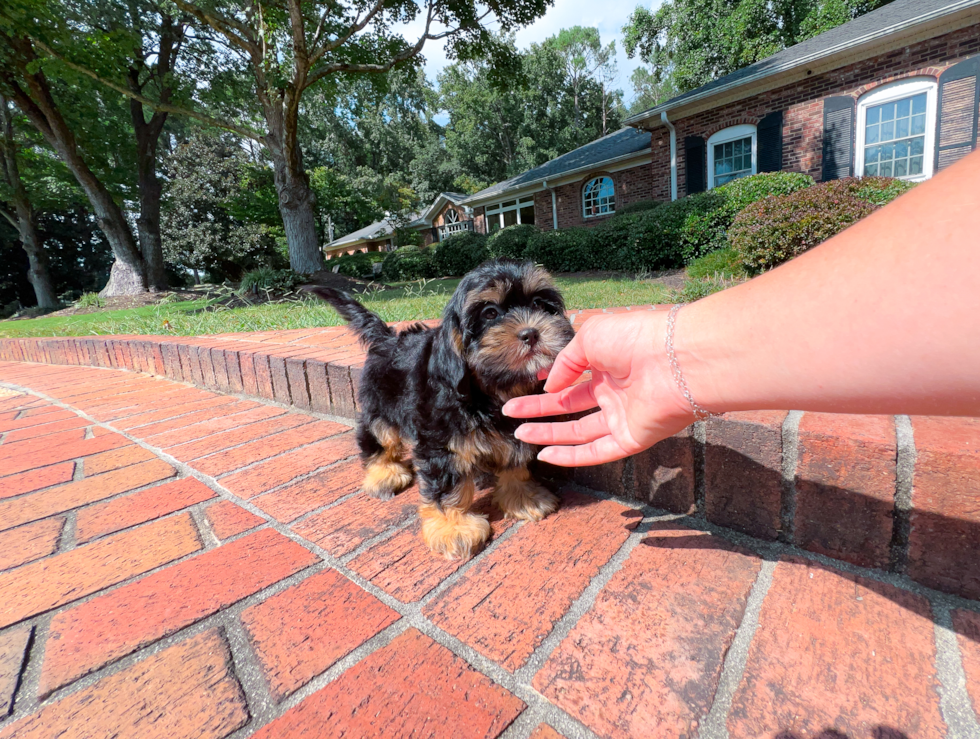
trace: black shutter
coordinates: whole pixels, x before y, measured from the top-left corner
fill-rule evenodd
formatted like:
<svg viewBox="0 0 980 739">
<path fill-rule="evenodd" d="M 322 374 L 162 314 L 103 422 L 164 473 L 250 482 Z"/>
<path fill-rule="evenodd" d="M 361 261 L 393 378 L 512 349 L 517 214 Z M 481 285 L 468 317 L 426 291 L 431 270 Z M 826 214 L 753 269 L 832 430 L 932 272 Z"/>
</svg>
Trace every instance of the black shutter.
<svg viewBox="0 0 980 739">
<path fill-rule="evenodd" d="M 782 132 L 783 114 L 781 110 L 766 115 L 757 125 L 757 172 L 779 172 L 782 167 Z"/>
<path fill-rule="evenodd" d="M 432 243 L 439 243 L 439 231 L 436 226 L 432 226 L 431 231 Z"/>
<path fill-rule="evenodd" d="M 938 91 L 935 169 L 936 173 L 967 155 L 977 147 L 978 109 L 980 105 L 980 56 L 975 56 L 949 68 L 939 78 Z"/>
<path fill-rule="evenodd" d="M 854 99 L 847 95 L 824 98 L 823 139 L 822 155 L 823 159 L 822 181 L 832 180 L 852 176 L 853 167 L 854 114 L 855 108 Z"/>
<path fill-rule="evenodd" d="M 707 190 L 706 166 L 706 144 L 703 138 L 695 136 L 685 137 L 686 191 L 688 195 L 699 192 Z"/>
</svg>

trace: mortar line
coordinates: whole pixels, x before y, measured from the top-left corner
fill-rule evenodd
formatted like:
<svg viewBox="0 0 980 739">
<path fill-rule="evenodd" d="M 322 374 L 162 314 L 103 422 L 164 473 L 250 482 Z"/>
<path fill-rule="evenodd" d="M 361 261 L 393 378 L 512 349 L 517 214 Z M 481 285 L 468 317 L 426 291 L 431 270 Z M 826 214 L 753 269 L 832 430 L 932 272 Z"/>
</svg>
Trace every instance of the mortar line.
<svg viewBox="0 0 980 739">
<path fill-rule="evenodd" d="M 696 421 L 693 425 L 691 436 L 693 442 L 692 447 L 692 455 L 694 483 L 695 510 L 697 515 L 706 516 L 706 450 L 707 442 L 706 438 L 707 426 L 707 421 Z"/>
<path fill-rule="evenodd" d="M 219 611 L 216 615 L 220 624 L 224 639 L 231 654 L 234 665 L 232 671 L 236 677 L 244 695 L 250 718 L 246 725 L 258 722 L 266 723 L 274 708 L 275 702 L 270 689 L 243 625 L 237 615 L 231 614 L 227 611 Z"/>
<path fill-rule="evenodd" d="M 59 537 L 56 553 L 63 553 L 76 548 L 77 540 L 77 514 L 75 510 L 70 510 L 65 513 L 65 517 Z"/>
<path fill-rule="evenodd" d="M 727 727 L 727 718 L 730 711 L 733 698 L 743 676 L 747 663 L 749 649 L 759 624 L 759 618 L 764 600 L 771 586 L 774 572 L 777 562 L 770 559 L 764 559 L 747 598 L 742 618 L 723 662 L 722 670 L 711 707 L 705 717 L 700 721 L 696 739 L 729 739 Z"/>
<path fill-rule="evenodd" d="M 39 658 L 35 654 L 38 640 L 38 626 L 30 623 L 27 642 L 22 659 L 14 679 L 10 695 L 9 713 L 5 716 L 0 714 L 0 727 L 4 726 L 4 721 L 13 721 L 17 711 L 23 708 L 22 704 L 27 706 L 26 710 L 31 711 L 32 696 L 36 696 L 36 691 L 31 689 L 31 684 L 35 681 L 36 677 L 33 673 L 38 671 L 31 669 L 32 661 L 39 662 Z"/>
<path fill-rule="evenodd" d="M 21 667 L 21 671 L 11 710 L 5 721 L 11 723 L 20 717 L 34 712 L 38 708 L 37 691 L 40 682 L 41 666 L 48 636 L 50 622 L 52 617 L 49 613 L 33 618 L 28 624 L 31 630 L 25 662 Z M 4 721 L 0 720 L 0 727 L 5 726 Z"/>
<path fill-rule="evenodd" d="M 793 544 L 795 537 L 795 522 L 797 503 L 797 495 L 795 477 L 799 459 L 799 425 L 803 415 L 803 411 L 790 411 L 784 421 L 781 428 L 781 492 L 780 527 L 778 534 L 778 540 L 787 544 Z"/>
<path fill-rule="evenodd" d="M 197 528 L 206 552 L 218 547 L 222 543 L 214 531 L 203 510 L 198 503 L 187 509 L 189 512 Z"/>
<path fill-rule="evenodd" d="M 889 569 L 894 572 L 905 573 L 907 567 L 909 542 L 911 531 L 911 516 L 914 473 L 917 454 L 914 439 L 914 432 L 910 417 L 906 415 L 899 415 L 895 417 L 896 448 L 896 484 L 893 514 L 894 520 L 889 559 Z"/>
<path fill-rule="evenodd" d="M 953 627 L 950 608 L 947 604 L 930 598 L 933 614 L 936 650 L 935 668 L 938 680 L 939 708 L 948 730 L 947 739 L 975 739 L 980 736 L 980 721 L 973 709 L 972 702 L 966 686 L 966 678 L 962 663 L 962 656 L 957 637 Z"/>
</svg>

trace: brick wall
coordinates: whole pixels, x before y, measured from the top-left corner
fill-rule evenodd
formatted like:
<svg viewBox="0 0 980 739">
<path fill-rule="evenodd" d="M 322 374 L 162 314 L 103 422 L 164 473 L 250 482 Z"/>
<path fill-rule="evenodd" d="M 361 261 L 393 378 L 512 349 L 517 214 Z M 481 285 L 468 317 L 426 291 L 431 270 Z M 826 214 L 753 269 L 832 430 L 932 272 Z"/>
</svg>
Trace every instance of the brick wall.
<svg viewBox="0 0 980 739">
<path fill-rule="evenodd" d="M 807 173 L 819 180 L 821 175 L 822 149 L 823 98 L 837 95 L 850 95 L 857 98 L 876 87 L 905 77 L 920 76 L 936 77 L 950 66 L 980 52 L 980 26 L 973 26 L 903 48 L 749 98 L 674 121 L 678 145 L 678 195 L 683 196 L 686 192 L 684 137 L 689 136 L 707 137 L 727 127 L 744 123 L 756 124 L 769 112 L 784 111 L 782 170 Z M 669 149 L 666 160 L 660 152 L 662 145 L 655 130 L 653 135 L 654 169 L 655 173 L 654 198 L 669 190 Z"/>
<path fill-rule="evenodd" d="M 600 176 L 608 176 L 613 179 L 615 190 L 615 204 L 618 209 L 630 203 L 651 199 L 654 188 L 654 170 L 650 162 L 633 167 L 614 172 L 599 170 L 592 172 L 575 182 L 555 188 L 558 216 L 558 228 L 565 228 L 576 226 L 591 226 L 604 220 L 610 216 L 599 216 L 586 219 L 583 214 L 582 201 L 582 191 L 587 181 Z M 553 230 L 552 200 L 550 191 L 543 191 L 535 194 L 534 202 L 535 210 L 535 223 L 541 230 Z"/>
</svg>

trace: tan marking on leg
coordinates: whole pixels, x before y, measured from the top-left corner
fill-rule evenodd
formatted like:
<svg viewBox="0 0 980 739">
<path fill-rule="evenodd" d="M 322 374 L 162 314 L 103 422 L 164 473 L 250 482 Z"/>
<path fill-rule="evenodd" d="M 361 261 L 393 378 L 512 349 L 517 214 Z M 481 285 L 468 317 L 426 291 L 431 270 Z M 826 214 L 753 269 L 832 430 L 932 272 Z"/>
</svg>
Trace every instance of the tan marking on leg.
<svg viewBox="0 0 980 739">
<path fill-rule="evenodd" d="M 491 529 L 486 517 L 468 512 L 474 493 L 474 485 L 472 480 L 466 479 L 453 494 L 443 501 L 442 510 L 434 503 L 423 503 L 419 508 L 419 515 L 422 522 L 421 532 L 423 541 L 433 552 L 451 560 L 471 557 L 480 549 L 490 536 Z"/>
<path fill-rule="evenodd" d="M 458 472 L 465 475 L 480 467 L 493 469 L 510 466 L 515 463 L 515 444 L 496 432 L 486 432 L 477 430 L 467 435 L 462 435 L 451 438 L 448 446 L 455 456 L 454 462 Z"/>
<path fill-rule="evenodd" d="M 397 429 L 384 423 L 376 419 L 371 426 L 371 431 L 385 450 L 367 459 L 363 489 L 369 496 L 383 500 L 387 500 L 410 486 L 413 480 L 413 473 L 409 464 L 403 460 L 404 445 Z"/>
<path fill-rule="evenodd" d="M 534 481 L 526 468 L 520 467 L 498 472 L 492 500 L 499 507 L 506 517 L 522 520 L 539 521 L 557 509 L 559 501 L 556 496 Z"/>
</svg>

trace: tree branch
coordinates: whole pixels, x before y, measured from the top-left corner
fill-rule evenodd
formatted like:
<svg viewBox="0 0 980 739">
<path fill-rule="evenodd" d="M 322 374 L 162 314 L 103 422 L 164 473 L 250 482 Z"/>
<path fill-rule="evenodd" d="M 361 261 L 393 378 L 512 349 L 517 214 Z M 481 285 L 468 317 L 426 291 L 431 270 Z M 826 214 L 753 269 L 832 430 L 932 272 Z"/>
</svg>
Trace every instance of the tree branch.
<svg viewBox="0 0 980 739">
<path fill-rule="evenodd" d="M 263 143 L 264 137 L 261 133 L 245 127 L 185 108 L 155 101 L 132 91 L 123 86 L 103 78 L 93 71 L 68 60 L 41 41 L 32 39 L 36 46 L 74 70 L 127 97 L 158 111 L 186 116 L 210 125 L 228 130 Z"/>
<path fill-rule="evenodd" d="M 236 20 L 214 13 L 208 13 L 196 6 L 183 0 L 174 0 L 177 7 L 181 10 L 193 16 L 227 38 L 233 45 L 238 47 L 250 55 L 257 50 L 255 41 L 248 26 Z M 237 35 L 234 31 L 238 31 Z"/>
<path fill-rule="evenodd" d="M 362 21 L 358 21 L 356 15 L 354 21 L 346 34 L 342 36 L 338 36 L 334 41 L 324 44 L 322 48 L 316 50 L 310 60 L 310 66 L 314 65 L 325 54 L 338 48 L 349 40 L 354 35 L 365 28 L 370 22 L 384 6 L 384 0 L 379 0 L 372 9 L 371 9 Z M 430 15 L 432 6 L 430 2 Z"/>
</svg>

